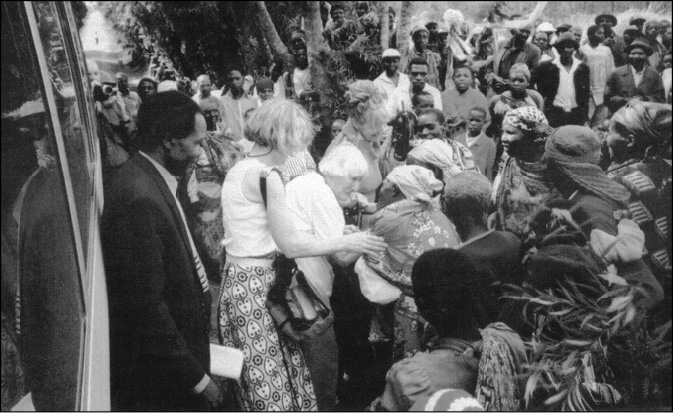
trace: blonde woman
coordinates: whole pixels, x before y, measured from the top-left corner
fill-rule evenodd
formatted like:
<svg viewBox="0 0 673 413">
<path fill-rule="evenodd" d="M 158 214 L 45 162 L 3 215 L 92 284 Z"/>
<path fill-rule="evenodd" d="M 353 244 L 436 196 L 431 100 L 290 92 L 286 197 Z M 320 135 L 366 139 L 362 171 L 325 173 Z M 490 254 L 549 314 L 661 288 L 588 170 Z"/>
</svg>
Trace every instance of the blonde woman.
<svg viewBox="0 0 673 413">
<path fill-rule="evenodd" d="M 292 100 L 272 99 L 252 114 L 245 128 L 245 137 L 254 144 L 247 158 L 241 161 L 229 171 L 223 185 L 222 202 L 225 233 L 224 243 L 227 253 L 219 302 L 219 339 L 222 344 L 241 349 L 245 354 L 245 366 L 237 392 L 242 408 L 249 411 L 280 410 L 284 411 L 317 410 L 316 399 L 311 378 L 302 353 L 294 339 L 300 337 L 287 322 L 277 327 L 265 305 L 268 292 L 276 277 L 273 262 L 278 250 L 290 258 L 331 255 L 340 252 L 375 254 L 386 246 L 381 238 L 367 233 L 356 233 L 321 239 L 298 232 L 285 200 L 285 191 L 279 167 L 293 154 L 302 151 L 310 144 L 315 132 L 315 127 L 306 111 Z M 260 177 L 266 177 L 266 206 L 260 189 Z"/>
<path fill-rule="evenodd" d="M 368 165 L 368 170 L 361 180 L 359 192 L 363 194 L 369 202 L 375 202 L 375 193 L 382 181 L 382 177 L 379 167 L 379 160 L 383 154 L 382 143 L 384 137 L 384 131 L 389 115 L 384 106 L 387 97 L 385 92 L 370 80 L 359 80 L 350 85 L 346 94 L 348 101 L 348 120 L 343 126 L 341 134 L 335 138 L 327 149 L 326 153 L 343 142 L 349 142 L 355 145 L 366 158 Z M 366 228 L 368 224 L 368 215 L 362 221 L 362 228 Z"/>
</svg>

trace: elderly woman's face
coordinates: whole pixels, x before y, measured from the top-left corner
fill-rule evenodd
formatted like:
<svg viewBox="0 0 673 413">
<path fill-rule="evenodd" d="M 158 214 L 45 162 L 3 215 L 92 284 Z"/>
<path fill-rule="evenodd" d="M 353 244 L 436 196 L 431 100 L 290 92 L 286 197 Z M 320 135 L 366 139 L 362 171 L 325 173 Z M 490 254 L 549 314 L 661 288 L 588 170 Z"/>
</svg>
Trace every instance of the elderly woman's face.
<svg viewBox="0 0 673 413">
<path fill-rule="evenodd" d="M 505 151 L 510 156 L 515 158 L 522 153 L 522 148 L 525 146 L 524 141 L 524 132 L 520 129 L 512 125 L 508 124 L 504 124 L 502 128 L 502 133 L 501 140 L 503 147 Z"/>
<path fill-rule="evenodd" d="M 360 183 L 363 177 L 359 176 L 334 177 L 326 176 L 325 181 L 331 189 L 335 196 L 339 205 L 343 208 L 349 207 L 352 202 L 351 198 L 351 194 L 358 191 Z"/>
<path fill-rule="evenodd" d="M 645 33 L 648 37 L 652 38 L 656 37 L 659 33 L 659 27 L 658 23 L 653 22 L 649 22 L 645 30 L 646 33 Z"/>
<path fill-rule="evenodd" d="M 612 120 L 610 123 L 609 128 L 607 134 L 607 142 L 609 149 L 611 157 L 615 157 L 615 153 L 620 153 L 625 151 L 631 139 L 629 137 L 630 133 L 622 124 Z"/>
<path fill-rule="evenodd" d="M 384 179 L 381 185 L 378 190 L 377 195 L 377 209 L 379 210 L 399 200 L 403 196 L 396 186 L 391 182 L 387 179 Z"/>
</svg>

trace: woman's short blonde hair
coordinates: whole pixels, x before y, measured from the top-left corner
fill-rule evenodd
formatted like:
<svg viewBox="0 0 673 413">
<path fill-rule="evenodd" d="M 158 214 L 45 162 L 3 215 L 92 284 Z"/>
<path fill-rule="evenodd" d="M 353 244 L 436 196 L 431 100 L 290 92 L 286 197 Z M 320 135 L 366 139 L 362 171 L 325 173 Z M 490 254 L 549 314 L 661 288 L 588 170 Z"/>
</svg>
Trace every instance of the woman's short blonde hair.
<svg viewBox="0 0 673 413">
<path fill-rule="evenodd" d="M 373 82 L 368 80 L 359 80 L 349 85 L 346 95 L 348 101 L 347 112 L 350 119 L 357 124 L 362 124 L 366 122 L 371 122 L 373 117 L 379 117 L 383 123 L 387 122 L 388 115 L 385 106 L 387 95 L 385 91 Z"/>
<path fill-rule="evenodd" d="M 298 104 L 291 100 L 279 98 L 269 99 L 263 106 L 254 111 L 247 121 L 244 132 L 246 139 L 264 147 L 269 147 L 285 154 L 291 154 L 304 150 L 311 142 L 318 128 L 312 121 L 306 110 Z"/>
<path fill-rule="evenodd" d="M 363 154 L 356 146 L 349 142 L 343 142 L 328 151 L 319 164 L 319 171 L 323 176 L 338 177 L 350 177 L 363 176 L 367 173 L 369 166 Z"/>
</svg>

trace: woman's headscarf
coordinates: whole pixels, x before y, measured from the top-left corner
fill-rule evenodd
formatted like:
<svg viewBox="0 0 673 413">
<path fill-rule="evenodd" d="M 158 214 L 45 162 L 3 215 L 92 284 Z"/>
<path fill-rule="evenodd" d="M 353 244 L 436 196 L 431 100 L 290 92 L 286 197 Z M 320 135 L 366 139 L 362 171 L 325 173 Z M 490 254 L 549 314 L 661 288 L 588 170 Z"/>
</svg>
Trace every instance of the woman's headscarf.
<svg viewBox="0 0 673 413">
<path fill-rule="evenodd" d="M 524 138 L 531 138 L 538 143 L 543 143 L 547 138 L 553 132 L 553 128 L 548 126 L 548 122 L 544 114 L 535 107 L 526 106 L 510 110 L 506 112 L 501 125 L 509 125 L 525 132 L 524 134 Z"/>
<path fill-rule="evenodd" d="M 636 140 L 650 140 L 653 146 L 664 147 L 671 144 L 671 134 L 672 114 L 671 105 L 651 102 L 644 102 L 633 100 L 619 110 L 613 115 L 611 120 L 622 125 L 634 135 Z"/>
<path fill-rule="evenodd" d="M 524 75 L 526 79 L 530 82 L 531 78 L 531 74 L 530 70 L 526 64 L 524 63 L 517 63 L 511 66 L 509 74 L 510 76 L 515 73 L 520 73 Z"/>
<path fill-rule="evenodd" d="M 433 195 L 437 192 L 442 190 L 443 186 L 442 181 L 436 179 L 432 171 L 417 165 L 403 165 L 397 167 L 385 178 L 398 187 L 408 200 L 416 198 L 430 202 Z"/>
<path fill-rule="evenodd" d="M 559 128 L 547 139 L 545 147 L 545 158 L 555 164 L 562 173 L 581 187 L 611 203 L 617 202 L 625 205 L 630 195 L 629 191 L 620 184 L 610 179 L 598 165 L 600 158 L 602 143 L 596 132 L 589 128 L 575 125 L 567 125 Z"/>
<path fill-rule="evenodd" d="M 444 181 L 447 182 L 450 178 L 465 170 L 454 162 L 454 149 L 444 141 L 439 139 L 422 140 L 421 143 L 409 152 L 408 156 L 413 158 L 419 161 L 428 163 L 438 167 L 444 172 Z"/>
<path fill-rule="evenodd" d="M 503 119 L 503 125 L 507 124 L 515 127 L 521 130 L 528 131 L 532 131 L 538 123 L 548 125 L 548 122 L 544 114 L 536 108 L 532 107 L 521 107 L 508 111 Z"/>
</svg>

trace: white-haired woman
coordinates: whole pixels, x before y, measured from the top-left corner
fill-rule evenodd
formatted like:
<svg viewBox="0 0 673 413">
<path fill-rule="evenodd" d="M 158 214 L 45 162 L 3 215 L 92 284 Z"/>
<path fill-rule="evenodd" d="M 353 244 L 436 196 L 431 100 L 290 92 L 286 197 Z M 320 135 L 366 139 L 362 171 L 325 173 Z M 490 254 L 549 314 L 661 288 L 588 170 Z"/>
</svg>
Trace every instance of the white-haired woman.
<svg viewBox="0 0 673 413">
<path fill-rule="evenodd" d="M 278 250 L 290 258 L 331 255 L 338 252 L 365 253 L 372 254 L 384 249 L 382 239 L 364 232 L 321 239 L 298 232 L 287 206 L 282 178 L 278 169 L 291 154 L 304 150 L 313 138 L 315 128 L 307 112 L 292 100 L 273 99 L 252 114 L 245 129 L 245 137 L 255 143 L 247 157 L 229 171 L 223 185 L 222 200 L 225 234 L 224 243 L 227 253 L 219 302 L 219 337 L 222 344 L 244 350 L 246 363 L 237 392 L 243 410 L 315 410 L 317 406 L 311 378 L 301 351 L 291 337 L 297 337 L 290 324 L 285 323 L 280 334 L 265 304 L 269 290 L 276 277 L 273 262 Z M 260 177 L 266 177 L 266 204 L 263 197 Z"/>
<path fill-rule="evenodd" d="M 342 129 L 342 133 L 333 140 L 326 152 L 327 153 L 343 142 L 349 142 L 355 145 L 366 158 L 368 166 L 368 172 L 363 176 L 360 186 L 360 192 L 365 195 L 369 202 L 374 202 L 376 190 L 383 181 L 379 167 L 379 159 L 383 153 L 381 142 L 384 137 L 384 131 L 389 115 L 385 108 L 386 93 L 371 81 L 367 80 L 359 80 L 350 85 L 346 95 L 348 99 L 348 120 Z M 367 225 L 368 221 L 365 217 L 362 223 L 364 229 Z"/>
<path fill-rule="evenodd" d="M 362 200 L 363 196 L 357 192 L 360 182 L 368 169 L 367 161 L 359 150 L 352 144 L 346 142 L 333 149 L 319 162 L 319 172 L 310 172 L 294 179 L 286 186 L 286 199 L 292 217 L 300 234 L 319 239 L 327 239 L 339 237 L 347 230 L 342 210 Z M 338 373 L 338 351 L 334 328 L 330 321 L 326 326 L 315 331 L 313 328 L 304 333 L 300 345 L 313 379 L 314 388 L 320 411 L 332 411 L 336 409 L 336 393 Z M 318 297 L 329 307 L 335 277 L 330 260 L 344 267 L 355 261 L 361 254 L 342 251 L 331 255 L 300 258 L 296 260 L 298 267 L 304 274 L 309 284 Z"/>
</svg>

